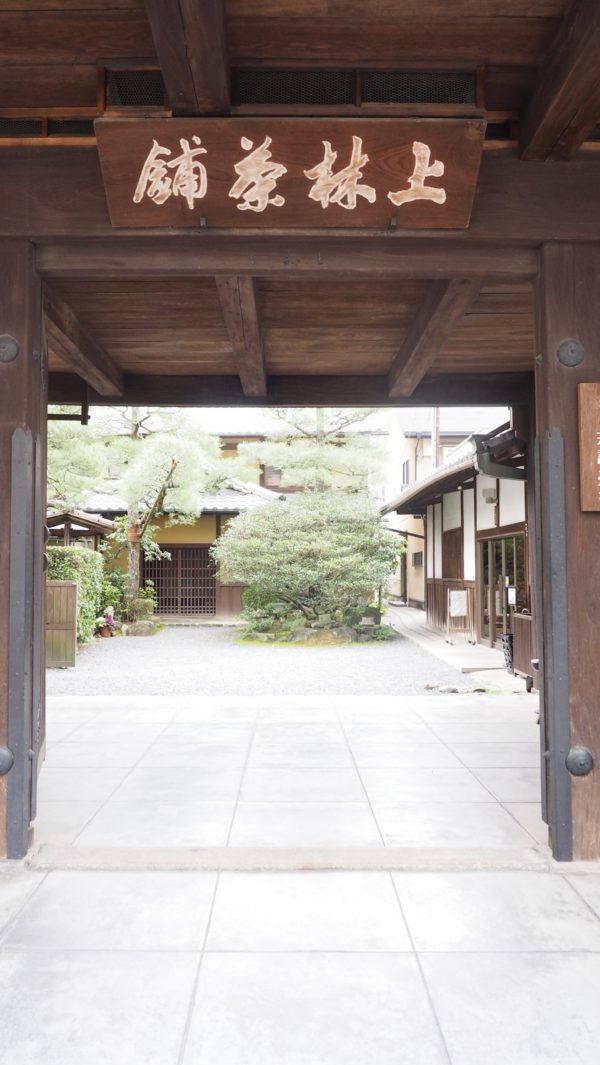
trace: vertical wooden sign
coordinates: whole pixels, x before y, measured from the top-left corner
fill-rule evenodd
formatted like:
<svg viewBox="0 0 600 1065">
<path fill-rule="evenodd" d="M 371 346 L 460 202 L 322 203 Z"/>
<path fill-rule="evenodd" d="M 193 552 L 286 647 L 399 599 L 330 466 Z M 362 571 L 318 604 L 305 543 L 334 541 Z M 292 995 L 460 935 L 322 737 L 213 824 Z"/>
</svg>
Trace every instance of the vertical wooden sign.
<svg viewBox="0 0 600 1065">
<path fill-rule="evenodd" d="M 579 395 L 579 457 L 580 479 L 580 505 L 582 511 L 600 511 L 600 383 L 580 383 L 578 387 Z"/>
</svg>

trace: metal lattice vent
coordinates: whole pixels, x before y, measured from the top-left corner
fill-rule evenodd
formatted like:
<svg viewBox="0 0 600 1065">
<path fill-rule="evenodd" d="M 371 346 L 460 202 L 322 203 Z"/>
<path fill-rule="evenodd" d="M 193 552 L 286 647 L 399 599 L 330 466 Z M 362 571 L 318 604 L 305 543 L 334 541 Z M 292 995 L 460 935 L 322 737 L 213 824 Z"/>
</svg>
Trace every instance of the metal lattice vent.
<svg viewBox="0 0 600 1065">
<path fill-rule="evenodd" d="M 0 118 L 0 136 L 11 137 L 21 137 L 41 136 L 43 127 L 41 120 L 27 119 L 16 119 Z"/>
<path fill-rule="evenodd" d="M 371 71 L 361 72 L 361 98 L 363 102 L 371 102 L 449 104 L 475 104 L 475 73 L 469 72 Z"/>
<path fill-rule="evenodd" d="M 234 105 L 283 104 L 328 105 L 366 103 L 458 104 L 471 105 L 475 104 L 475 76 L 474 72 L 377 70 L 359 71 L 351 70 L 242 68 L 232 71 L 232 97 Z"/>
<path fill-rule="evenodd" d="M 107 70 L 107 82 L 106 101 L 107 107 L 125 107 L 130 106 L 165 107 L 165 88 L 161 70 Z"/>
<path fill-rule="evenodd" d="M 94 136 L 94 125 L 92 120 L 74 120 L 50 119 L 48 122 L 48 135 L 67 137 Z"/>
<path fill-rule="evenodd" d="M 356 99 L 355 72 L 343 70 L 321 70 L 240 69 L 233 72 L 232 94 L 234 105 L 249 104 L 305 104 L 309 105 L 330 104 L 354 104 Z"/>
</svg>

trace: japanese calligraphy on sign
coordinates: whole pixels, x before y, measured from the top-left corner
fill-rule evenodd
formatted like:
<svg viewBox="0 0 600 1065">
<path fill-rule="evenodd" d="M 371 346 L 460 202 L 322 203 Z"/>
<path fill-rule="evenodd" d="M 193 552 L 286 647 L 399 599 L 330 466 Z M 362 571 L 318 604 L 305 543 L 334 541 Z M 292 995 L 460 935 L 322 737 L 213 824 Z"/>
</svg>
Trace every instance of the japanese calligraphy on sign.
<svg viewBox="0 0 600 1065">
<path fill-rule="evenodd" d="M 579 457 L 580 479 L 580 503 L 582 511 L 600 511 L 600 383 L 580 383 L 578 387 L 579 411 Z"/>
<path fill-rule="evenodd" d="M 349 227 L 387 228 L 393 218 L 393 228 L 462 228 L 468 225 L 480 161 L 485 124 L 482 120 L 334 119 L 229 119 L 98 120 L 95 125 L 111 220 L 117 226 L 307 227 Z"/>
</svg>

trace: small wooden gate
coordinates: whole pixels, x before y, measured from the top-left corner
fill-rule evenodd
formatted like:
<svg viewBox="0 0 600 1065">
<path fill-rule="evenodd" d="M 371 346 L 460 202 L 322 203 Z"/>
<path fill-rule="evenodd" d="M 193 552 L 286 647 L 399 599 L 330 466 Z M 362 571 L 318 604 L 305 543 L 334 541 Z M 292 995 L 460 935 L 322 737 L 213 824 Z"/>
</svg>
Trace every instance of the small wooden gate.
<svg viewBox="0 0 600 1065">
<path fill-rule="evenodd" d="M 73 667 L 76 663 L 77 635 L 77 583 L 70 581 L 47 581 L 46 590 L 46 667 Z"/>
<path fill-rule="evenodd" d="M 157 613 L 164 617 L 187 616 L 214 616 L 216 612 L 216 573 L 215 566 L 210 556 L 208 545 L 195 546 L 165 546 L 171 556 L 170 560 L 164 559 L 145 561 L 143 565 L 143 580 L 151 579 L 154 583 L 157 600 Z"/>
</svg>

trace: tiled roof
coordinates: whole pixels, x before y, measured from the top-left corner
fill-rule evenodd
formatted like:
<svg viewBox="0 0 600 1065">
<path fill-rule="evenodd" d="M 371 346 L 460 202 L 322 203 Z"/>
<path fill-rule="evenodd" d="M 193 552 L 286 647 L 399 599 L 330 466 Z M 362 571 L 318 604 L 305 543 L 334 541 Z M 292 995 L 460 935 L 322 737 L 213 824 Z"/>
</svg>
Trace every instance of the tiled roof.
<svg viewBox="0 0 600 1065">
<path fill-rule="evenodd" d="M 250 510 L 282 497 L 280 494 L 254 484 L 229 479 L 219 488 L 203 494 L 199 499 L 197 507 L 198 513 L 236 513 Z M 79 510 L 88 513 L 125 513 L 127 509 L 126 499 L 118 493 L 117 484 L 114 491 L 95 492 L 88 495 L 86 502 Z"/>
</svg>

